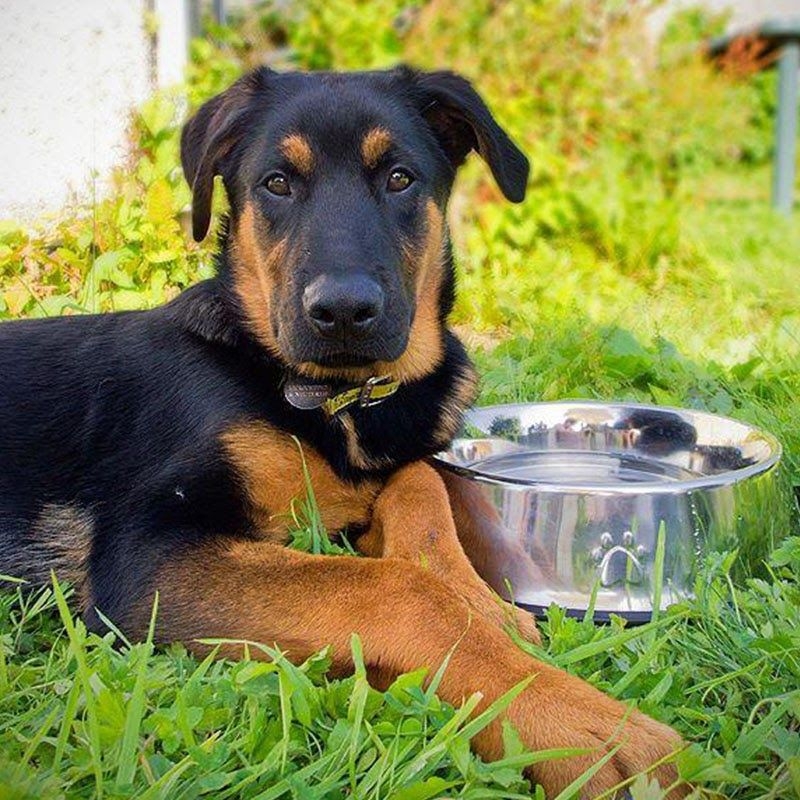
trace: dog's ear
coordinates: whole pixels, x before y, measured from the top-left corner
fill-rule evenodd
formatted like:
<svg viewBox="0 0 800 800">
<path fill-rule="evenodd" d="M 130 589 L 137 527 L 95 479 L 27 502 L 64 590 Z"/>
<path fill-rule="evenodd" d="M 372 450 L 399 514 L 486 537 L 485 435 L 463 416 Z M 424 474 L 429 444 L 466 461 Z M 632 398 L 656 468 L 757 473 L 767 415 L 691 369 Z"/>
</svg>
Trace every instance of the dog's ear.
<svg viewBox="0 0 800 800">
<path fill-rule="evenodd" d="M 264 84 L 270 71 L 263 67 L 239 79 L 226 91 L 206 102 L 184 126 L 181 137 L 181 161 L 185 177 L 193 192 L 192 210 L 193 236 L 196 241 L 201 241 L 206 235 L 210 226 L 212 196 L 215 175 L 220 174 L 223 161 L 240 139 L 245 127 L 244 122 L 254 96 Z"/>
<path fill-rule="evenodd" d="M 417 86 L 421 90 L 422 112 L 454 166 L 459 167 L 471 150 L 476 150 L 488 164 L 499 186 L 506 198 L 514 202 L 520 202 L 524 199 L 529 171 L 529 161 L 497 123 L 485 103 L 468 81 L 455 73 L 444 71 L 417 74 Z"/>
</svg>

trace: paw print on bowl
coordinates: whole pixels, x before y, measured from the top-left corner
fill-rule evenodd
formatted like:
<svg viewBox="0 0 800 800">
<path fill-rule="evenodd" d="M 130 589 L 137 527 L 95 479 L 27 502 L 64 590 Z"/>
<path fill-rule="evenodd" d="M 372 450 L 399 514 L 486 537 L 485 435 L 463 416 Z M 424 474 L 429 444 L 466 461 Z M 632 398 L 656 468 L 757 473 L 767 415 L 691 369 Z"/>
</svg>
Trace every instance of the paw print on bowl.
<svg viewBox="0 0 800 800">
<path fill-rule="evenodd" d="M 624 530 L 616 542 L 611 532 L 606 531 L 601 534 L 599 543 L 591 552 L 592 559 L 597 566 L 598 577 L 602 586 L 606 588 L 621 584 L 638 586 L 644 583 L 646 578 L 645 562 L 649 553 L 643 545 L 637 544 L 635 534 L 630 530 Z"/>
</svg>

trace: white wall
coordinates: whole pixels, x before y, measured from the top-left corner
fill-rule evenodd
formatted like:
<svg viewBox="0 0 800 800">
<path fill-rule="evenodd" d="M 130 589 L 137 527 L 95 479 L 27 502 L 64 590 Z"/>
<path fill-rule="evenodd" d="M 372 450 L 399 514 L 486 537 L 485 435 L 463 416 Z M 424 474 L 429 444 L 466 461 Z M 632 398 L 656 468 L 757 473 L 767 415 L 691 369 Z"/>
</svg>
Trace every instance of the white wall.
<svg viewBox="0 0 800 800">
<path fill-rule="evenodd" d="M 104 192 L 104 181 L 113 166 L 124 160 L 128 147 L 127 133 L 130 111 L 147 98 L 152 89 L 151 77 L 163 85 L 181 80 L 186 52 L 186 4 L 184 0 L 156 0 L 156 14 L 161 22 L 159 55 L 151 69 L 150 43 L 144 29 L 145 0 L 0 0 L 0 218 L 14 217 L 29 221 L 46 212 L 56 212 L 75 198 L 90 202 L 93 190 Z"/>
<path fill-rule="evenodd" d="M 667 20 L 676 10 L 701 5 L 716 13 L 727 11 L 730 15 L 728 30 L 733 31 L 753 26 L 767 19 L 790 17 L 800 17 L 800 0 L 667 0 L 651 16 L 652 27 L 656 31 L 660 31 Z"/>
<path fill-rule="evenodd" d="M 158 23 L 156 65 L 157 73 L 156 78 L 159 86 L 169 86 L 183 82 L 188 50 L 190 22 L 189 17 L 189 3 L 184 0 L 154 0 L 154 9 Z"/>
</svg>

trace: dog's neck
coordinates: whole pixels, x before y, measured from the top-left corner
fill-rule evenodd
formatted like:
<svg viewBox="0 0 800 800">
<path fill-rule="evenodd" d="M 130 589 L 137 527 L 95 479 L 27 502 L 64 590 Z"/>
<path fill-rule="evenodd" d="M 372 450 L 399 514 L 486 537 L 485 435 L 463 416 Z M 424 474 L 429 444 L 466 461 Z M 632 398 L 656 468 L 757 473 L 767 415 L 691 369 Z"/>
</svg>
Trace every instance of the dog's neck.
<svg viewBox="0 0 800 800">
<path fill-rule="evenodd" d="M 355 479 L 388 473 L 404 463 L 426 457 L 445 447 L 456 433 L 464 413 L 475 397 L 476 378 L 474 369 L 457 337 L 450 330 L 443 329 L 444 358 L 430 373 L 414 381 L 399 386 L 386 401 L 372 407 L 355 402 L 335 414 L 328 414 L 321 408 L 301 409 L 286 401 L 285 389 L 288 383 L 309 382 L 306 378 L 267 352 L 250 333 L 233 298 L 219 279 L 210 279 L 185 290 L 168 308 L 180 326 L 209 345 L 251 363 L 253 380 L 267 405 L 279 410 L 287 431 L 307 440 L 325 456 L 340 475 Z M 331 393 L 335 395 L 354 387 L 349 381 L 329 383 Z M 354 461 L 354 443 L 358 441 L 358 456 Z"/>
</svg>

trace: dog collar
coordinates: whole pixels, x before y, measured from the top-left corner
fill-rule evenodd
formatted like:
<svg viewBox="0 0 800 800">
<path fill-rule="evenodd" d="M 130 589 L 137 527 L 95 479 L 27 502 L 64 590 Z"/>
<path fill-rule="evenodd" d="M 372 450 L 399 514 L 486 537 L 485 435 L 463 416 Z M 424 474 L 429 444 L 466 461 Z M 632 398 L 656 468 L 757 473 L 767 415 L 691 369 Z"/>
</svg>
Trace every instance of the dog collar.
<svg viewBox="0 0 800 800">
<path fill-rule="evenodd" d="M 291 405 L 302 410 L 310 410 L 322 407 L 328 416 L 334 416 L 346 408 L 356 403 L 362 408 L 368 408 L 380 403 L 395 393 L 401 384 L 390 376 L 373 376 L 365 382 L 335 394 L 332 385 L 317 383 L 302 383 L 291 379 L 284 384 L 284 396 Z"/>
</svg>

